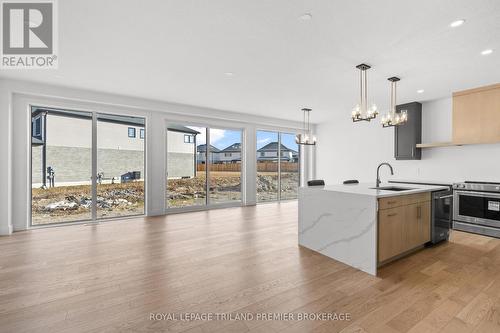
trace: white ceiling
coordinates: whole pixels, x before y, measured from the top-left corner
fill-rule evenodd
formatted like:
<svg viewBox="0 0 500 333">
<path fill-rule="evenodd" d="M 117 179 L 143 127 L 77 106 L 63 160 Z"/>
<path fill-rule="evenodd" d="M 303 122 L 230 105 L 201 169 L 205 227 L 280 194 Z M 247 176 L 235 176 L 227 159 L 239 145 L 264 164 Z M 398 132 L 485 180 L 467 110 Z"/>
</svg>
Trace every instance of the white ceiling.
<svg viewBox="0 0 500 333">
<path fill-rule="evenodd" d="M 399 102 L 422 101 L 449 96 L 453 91 L 500 82 L 500 0 L 367 0 L 361 1 L 299 0 L 179 0 L 175 1 L 157 0 L 141 1 L 59 0 L 59 70 L 1 71 L 0 76 L 45 82 L 53 84 L 115 93 L 289 119 L 301 119 L 300 107 L 313 107 L 312 122 L 321 122 L 341 116 L 347 118 L 358 97 L 358 73 L 355 66 L 363 61 L 373 66 L 368 74 L 371 99 L 383 109 L 389 105 L 389 83 L 386 79 L 391 76 L 401 77 L 398 87 Z M 467 20 L 463 26 L 452 29 L 448 24 L 461 17 Z M 297 18 L 305 13 L 312 13 L 313 19 L 306 22 Z M 482 56 L 479 52 L 488 48 L 496 50 L 490 56 Z M 425 89 L 424 94 L 417 94 L 416 89 Z M 234 72 L 232 77 L 225 76 L 225 72 Z"/>
</svg>

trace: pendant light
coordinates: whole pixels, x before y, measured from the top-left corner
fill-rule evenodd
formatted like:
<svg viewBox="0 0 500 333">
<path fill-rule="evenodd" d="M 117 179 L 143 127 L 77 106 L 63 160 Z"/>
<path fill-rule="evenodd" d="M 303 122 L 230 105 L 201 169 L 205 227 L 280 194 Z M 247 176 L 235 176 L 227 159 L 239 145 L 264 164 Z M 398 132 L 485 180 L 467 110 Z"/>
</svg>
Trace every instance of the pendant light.
<svg viewBox="0 0 500 333">
<path fill-rule="evenodd" d="M 355 106 L 352 111 L 352 122 L 366 121 L 370 121 L 376 118 L 378 114 L 377 107 L 374 103 L 369 108 L 367 98 L 368 96 L 367 91 L 367 75 L 366 71 L 372 67 L 366 64 L 361 64 L 355 67 L 360 70 L 360 103 Z"/>
<path fill-rule="evenodd" d="M 299 134 L 296 135 L 295 142 L 300 145 L 315 145 L 316 143 L 316 137 L 312 135 L 311 129 L 310 126 L 310 113 L 312 110 L 308 108 L 304 108 L 301 110 L 303 113 L 303 133 Z"/>
<path fill-rule="evenodd" d="M 408 119 L 407 110 L 402 110 L 398 113 L 396 109 L 397 101 L 396 103 L 397 98 L 396 91 L 397 86 L 397 82 L 401 80 L 397 77 L 392 77 L 387 79 L 391 82 L 391 86 L 390 93 L 391 91 L 390 102 L 390 107 L 389 111 L 386 115 L 382 117 L 381 121 L 382 127 L 390 127 L 402 125 L 406 123 Z"/>
</svg>

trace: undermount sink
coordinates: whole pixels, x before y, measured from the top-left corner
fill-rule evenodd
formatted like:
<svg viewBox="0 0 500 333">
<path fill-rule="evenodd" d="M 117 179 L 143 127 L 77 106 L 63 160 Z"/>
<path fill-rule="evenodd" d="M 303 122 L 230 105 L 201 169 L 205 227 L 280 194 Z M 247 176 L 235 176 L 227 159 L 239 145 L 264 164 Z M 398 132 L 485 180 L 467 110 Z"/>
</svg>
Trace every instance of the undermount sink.
<svg viewBox="0 0 500 333">
<path fill-rule="evenodd" d="M 404 191 L 413 190 L 414 188 L 401 187 L 395 186 L 386 186 L 384 187 L 375 187 L 370 189 L 374 189 L 379 190 L 394 191 Z"/>
</svg>

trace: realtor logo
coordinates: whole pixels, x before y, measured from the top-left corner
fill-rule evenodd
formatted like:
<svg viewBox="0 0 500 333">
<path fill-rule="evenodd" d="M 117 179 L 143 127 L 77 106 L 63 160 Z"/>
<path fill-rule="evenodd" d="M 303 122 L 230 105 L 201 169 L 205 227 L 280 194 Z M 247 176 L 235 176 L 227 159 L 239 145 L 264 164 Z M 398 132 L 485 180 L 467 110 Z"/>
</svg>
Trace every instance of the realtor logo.
<svg viewBox="0 0 500 333">
<path fill-rule="evenodd" d="M 1 54 L 2 58 L 1 65 L 2 69 L 57 68 L 56 41 L 56 36 L 55 1 L 34 1 L 30 2 L 8 1 L 2 1 L 2 11 L 1 15 L 2 19 L 2 50 Z"/>
</svg>

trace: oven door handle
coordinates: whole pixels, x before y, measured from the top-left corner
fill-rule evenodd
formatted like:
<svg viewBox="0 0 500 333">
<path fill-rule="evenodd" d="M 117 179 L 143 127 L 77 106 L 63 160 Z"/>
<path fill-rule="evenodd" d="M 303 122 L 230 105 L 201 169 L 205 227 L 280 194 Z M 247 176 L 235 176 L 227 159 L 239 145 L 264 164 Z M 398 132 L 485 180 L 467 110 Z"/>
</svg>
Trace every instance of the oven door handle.
<svg viewBox="0 0 500 333">
<path fill-rule="evenodd" d="M 455 191 L 455 195 L 475 196 L 478 197 L 486 197 L 499 198 L 500 200 L 500 193 L 486 192 L 467 191 Z"/>
</svg>

